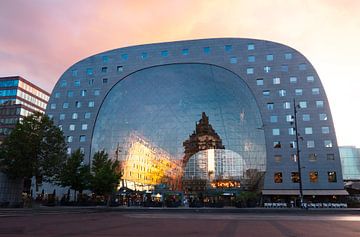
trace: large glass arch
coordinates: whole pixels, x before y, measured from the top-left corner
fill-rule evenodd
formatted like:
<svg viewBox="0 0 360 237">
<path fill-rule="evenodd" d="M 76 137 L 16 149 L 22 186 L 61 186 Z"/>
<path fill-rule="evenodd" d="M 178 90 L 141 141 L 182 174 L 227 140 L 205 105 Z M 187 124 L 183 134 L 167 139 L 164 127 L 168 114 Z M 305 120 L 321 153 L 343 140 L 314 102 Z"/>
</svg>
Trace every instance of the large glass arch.
<svg viewBox="0 0 360 237">
<path fill-rule="evenodd" d="M 228 70 L 214 65 L 202 64 L 172 64 L 153 67 L 141 70 L 130 75 L 115 85 L 104 99 L 97 117 L 92 138 L 92 153 L 103 149 L 109 153 L 110 157 L 118 159 L 126 163 L 123 167 L 124 171 L 124 179 L 128 179 L 135 185 L 146 185 L 150 186 L 168 179 L 172 175 L 169 169 L 182 175 L 182 170 L 185 166 L 184 162 L 185 152 L 185 142 L 197 130 L 196 126 L 203 116 L 207 117 L 209 123 L 222 142 L 222 149 L 230 150 L 232 154 L 237 153 L 246 164 L 246 168 L 265 172 L 266 156 L 264 131 L 259 129 L 262 125 L 261 115 L 255 99 L 247 85 L 239 76 Z M 167 167 L 161 169 L 162 165 Z"/>
</svg>

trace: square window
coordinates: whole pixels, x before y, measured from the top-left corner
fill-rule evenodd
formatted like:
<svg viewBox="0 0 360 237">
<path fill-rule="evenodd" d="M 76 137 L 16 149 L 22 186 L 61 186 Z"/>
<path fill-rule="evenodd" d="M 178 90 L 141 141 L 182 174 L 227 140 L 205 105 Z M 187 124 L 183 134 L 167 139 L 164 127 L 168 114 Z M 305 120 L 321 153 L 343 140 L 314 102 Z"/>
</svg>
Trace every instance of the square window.
<svg viewBox="0 0 360 237">
<path fill-rule="evenodd" d="M 148 58 L 148 53 L 146 52 L 142 52 L 141 55 L 141 59 L 144 60 Z"/>
<path fill-rule="evenodd" d="M 279 91 L 279 96 L 282 97 L 286 96 L 286 90 L 282 89 L 280 90 Z"/>
<path fill-rule="evenodd" d="M 77 108 L 81 108 L 81 102 L 77 101 L 75 103 L 75 107 Z"/>
<path fill-rule="evenodd" d="M 94 101 L 89 101 L 88 106 L 89 107 L 94 107 Z"/>
<path fill-rule="evenodd" d="M 73 91 L 68 91 L 67 94 L 68 97 L 73 97 L 74 94 Z"/>
<path fill-rule="evenodd" d="M 291 127 L 292 128 L 288 128 L 288 134 L 291 135 L 295 135 L 296 134 L 295 129 Z"/>
<path fill-rule="evenodd" d="M 300 108 L 307 108 L 307 102 L 305 101 L 300 101 L 299 104 Z"/>
<path fill-rule="evenodd" d="M 73 113 L 72 115 L 72 119 L 78 119 L 78 114 L 77 113 Z"/>
<path fill-rule="evenodd" d="M 290 77 L 289 81 L 290 79 L 290 83 L 294 84 L 297 83 L 297 77 Z"/>
<path fill-rule="evenodd" d="M 322 127 L 321 129 L 323 134 L 329 134 L 329 131 L 330 133 L 329 127 Z"/>
<path fill-rule="evenodd" d="M 128 54 L 121 54 L 121 59 L 125 61 L 128 60 Z"/>
<path fill-rule="evenodd" d="M 273 148 L 281 148 L 281 142 L 279 141 L 275 141 L 277 142 L 273 142 Z"/>
<path fill-rule="evenodd" d="M 305 134 L 309 135 L 312 134 L 313 134 L 313 132 L 312 127 L 305 127 Z"/>
<path fill-rule="evenodd" d="M 107 73 L 107 69 L 109 68 L 106 67 L 102 67 L 101 70 L 102 73 Z"/>
<path fill-rule="evenodd" d="M 56 104 L 54 103 L 53 102 L 50 106 L 51 109 L 56 109 Z"/>
<path fill-rule="evenodd" d="M 232 49 L 232 45 L 225 45 L 224 48 L 226 52 L 230 52 Z"/>
<path fill-rule="evenodd" d="M 91 87 L 94 83 L 94 79 L 89 79 L 88 82 L 88 83 Z"/>
<path fill-rule="evenodd" d="M 48 116 L 51 121 L 53 119 L 53 115 L 51 114 L 48 115 Z"/>
<path fill-rule="evenodd" d="M 294 121 L 294 116 L 292 115 L 286 115 L 286 122 L 290 122 L 290 123 Z"/>
<path fill-rule="evenodd" d="M 283 108 L 286 109 L 290 109 L 291 107 L 291 103 L 289 102 L 284 102 L 283 104 Z"/>
<path fill-rule="evenodd" d="M 275 172 L 274 175 L 274 183 L 282 183 L 283 179 L 282 181 L 282 172 Z"/>
<path fill-rule="evenodd" d="M 337 182 L 336 172 L 334 171 L 329 171 L 328 174 L 328 182 Z"/>
<path fill-rule="evenodd" d="M 204 47 L 203 50 L 205 54 L 209 54 L 211 50 L 210 51 L 210 47 Z"/>
<path fill-rule="evenodd" d="M 307 82 L 314 82 L 314 76 L 307 76 Z"/>
<path fill-rule="evenodd" d="M 59 119 L 60 120 L 65 120 L 65 114 L 60 114 Z"/>
<path fill-rule="evenodd" d="M 86 119 L 90 119 L 91 115 L 91 113 L 90 112 L 86 112 L 84 115 L 85 120 Z"/>
<path fill-rule="evenodd" d="M 231 65 L 232 64 L 236 64 L 237 62 L 237 57 L 231 57 L 230 60 Z"/>
<path fill-rule="evenodd" d="M 276 128 L 274 129 L 272 129 L 272 133 L 275 137 L 276 136 L 280 135 L 280 129 Z"/>
<path fill-rule="evenodd" d="M 313 95 L 317 95 L 320 94 L 319 88 L 312 88 L 312 93 Z"/>
<path fill-rule="evenodd" d="M 292 53 L 285 53 L 284 56 L 286 60 L 288 60 L 292 59 Z"/>
<path fill-rule="evenodd" d="M 270 122 L 273 123 L 277 123 L 278 121 L 278 116 L 274 115 L 272 116 L 270 116 Z"/>
<path fill-rule="evenodd" d="M 300 181 L 300 179 L 299 172 L 291 172 L 291 181 L 294 183 L 299 183 Z"/>
<path fill-rule="evenodd" d="M 70 155 L 71 153 L 71 148 L 69 146 L 67 149 L 67 154 Z"/>
<path fill-rule="evenodd" d="M 303 90 L 301 89 L 295 89 L 295 95 L 300 96 L 303 94 Z"/>
<path fill-rule="evenodd" d="M 317 183 L 318 181 L 318 172 L 316 171 L 313 171 L 309 172 L 309 179 L 311 183 Z"/>
<path fill-rule="evenodd" d="M 88 128 L 88 124 L 82 124 L 81 130 L 82 129 L 83 130 L 87 130 Z"/>
<path fill-rule="evenodd" d="M 168 57 L 169 56 L 169 52 L 167 50 L 163 50 L 162 52 L 161 50 L 161 56 L 164 57 Z"/>
<path fill-rule="evenodd" d="M 69 130 L 72 131 L 76 130 L 75 129 L 75 125 L 74 124 L 70 124 L 69 126 Z"/>
<path fill-rule="evenodd" d="M 247 67 L 246 72 L 249 76 L 249 74 L 254 74 L 254 68 L 248 68 Z"/>
<path fill-rule="evenodd" d="M 72 76 L 76 77 L 78 74 L 78 70 L 74 69 L 70 72 L 72 72 Z"/>
<path fill-rule="evenodd" d="M 274 108 L 274 103 L 267 103 L 267 109 L 269 110 L 273 110 Z"/>
<path fill-rule="evenodd" d="M 281 70 L 283 72 L 288 72 L 288 65 L 281 65 L 280 71 Z"/>
<path fill-rule="evenodd" d="M 66 80 L 62 80 L 60 83 L 60 87 L 66 87 L 67 85 L 67 81 Z"/>
<path fill-rule="evenodd" d="M 123 72 L 124 69 L 123 66 L 117 66 L 117 71 L 118 73 Z"/>
<path fill-rule="evenodd" d="M 268 54 L 267 56 L 266 54 L 266 60 L 269 61 L 273 61 L 274 58 L 272 54 Z"/>
<path fill-rule="evenodd" d="M 74 82 L 74 86 L 77 87 L 81 86 L 80 85 L 80 80 L 75 80 Z"/>
<path fill-rule="evenodd" d="M 273 78 L 273 84 L 280 84 L 280 78 L 276 77 L 278 78 Z"/>
<path fill-rule="evenodd" d="M 299 65 L 298 67 L 300 71 L 306 70 L 307 69 L 307 65 L 303 63 L 304 64 L 299 64 Z"/>
<path fill-rule="evenodd" d="M 248 58 L 248 62 L 255 62 L 255 56 L 253 55 L 249 55 Z"/>
<path fill-rule="evenodd" d="M 327 154 L 327 160 L 335 160 L 335 155 L 333 154 Z"/>
<path fill-rule="evenodd" d="M 315 146 L 315 142 L 312 140 L 308 140 L 307 143 L 307 148 L 314 148 Z"/>
<path fill-rule="evenodd" d="M 267 73 L 269 73 L 271 71 L 271 67 L 269 66 L 265 66 L 264 68 L 264 72 Z"/>
<path fill-rule="evenodd" d="M 73 141 L 73 136 L 67 136 L 67 142 L 70 143 Z"/>
<path fill-rule="evenodd" d="M 100 91 L 101 90 L 97 89 L 95 90 L 94 91 L 94 96 L 99 96 L 100 95 Z"/>
<path fill-rule="evenodd" d="M 257 86 L 261 86 L 264 85 L 263 79 L 261 78 L 259 79 L 257 79 L 256 82 Z"/>
<path fill-rule="evenodd" d="M 89 75 L 93 75 L 93 69 L 91 68 L 87 68 L 86 70 L 86 74 Z"/>
<path fill-rule="evenodd" d="M 263 96 L 270 96 L 270 91 L 268 90 L 263 90 L 262 94 L 263 92 Z"/>
<path fill-rule="evenodd" d="M 316 108 L 323 108 L 324 106 L 324 101 L 316 101 Z"/>
<path fill-rule="evenodd" d="M 187 56 L 185 55 L 189 55 L 189 49 L 185 48 L 187 49 L 183 49 L 182 51 L 182 55 Z"/>
<path fill-rule="evenodd" d="M 85 95 L 86 97 L 87 91 L 87 90 L 81 90 L 80 95 L 84 97 Z"/>
<path fill-rule="evenodd" d="M 247 46 L 247 49 L 250 50 L 254 50 L 255 49 L 255 45 L 253 43 L 249 43 Z"/>
<path fill-rule="evenodd" d="M 313 153 L 309 154 L 308 158 L 310 162 L 315 162 L 317 159 L 317 154 Z"/>
<path fill-rule="evenodd" d="M 64 102 L 63 105 L 63 109 L 65 109 L 69 108 L 69 103 L 68 102 Z"/>
<path fill-rule="evenodd" d="M 296 142 L 294 141 L 290 141 L 289 146 L 290 144 L 290 148 L 296 148 Z"/>
<path fill-rule="evenodd" d="M 275 162 L 279 163 L 280 161 L 281 163 L 282 157 L 281 155 L 280 155 L 275 155 L 274 158 Z"/>
<path fill-rule="evenodd" d="M 55 94 L 55 98 L 60 98 L 60 94 L 61 96 L 60 92 L 56 92 Z"/>
<path fill-rule="evenodd" d="M 327 114 L 323 113 L 322 113 L 320 115 L 319 113 L 319 118 L 321 121 L 325 121 L 329 118 L 327 118 Z"/>
<path fill-rule="evenodd" d="M 108 83 L 108 79 L 107 78 L 103 78 L 103 80 L 102 78 L 103 84 L 107 84 Z"/>
<path fill-rule="evenodd" d="M 290 156 L 290 160 L 294 162 L 297 162 L 297 158 L 296 154 L 291 154 Z"/>
<path fill-rule="evenodd" d="M 324 140 L 324 145 L 326 148 L 330 148 L 333 147 L 332 141 L 330 140 Z"/>
<path fill-rule="evenodd" d="M 106 63 L 109 61 L 109 57 L 106 55 L 105 54 L 102 58 L 103 62 Z"/>
<path fill-rule="evenodd" d="M 302 120 L 305 121 L 310 121 L 310 115 L 308 114 L 303 114 L 302 116 Z"/>
<path fill-rule="evenodd" d="M 59 124 L 61 125 L 58 125 L 59 130 L 62 131 L 63 131 L 63 125 Z"/>
<path fill-rule="evenodd" d="M 81 142 L 85 142 L 86 140 L 86 136 L 85 135 L 81 135 L 79 138 L 80 143 Z"/>
</svg>

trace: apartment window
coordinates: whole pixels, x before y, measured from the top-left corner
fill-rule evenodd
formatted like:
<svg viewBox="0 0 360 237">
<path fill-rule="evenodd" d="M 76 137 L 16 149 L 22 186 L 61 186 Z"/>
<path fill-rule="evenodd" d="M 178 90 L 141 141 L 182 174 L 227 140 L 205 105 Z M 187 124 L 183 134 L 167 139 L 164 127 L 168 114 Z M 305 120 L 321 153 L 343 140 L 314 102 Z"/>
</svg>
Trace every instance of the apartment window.
<svg viewBox="0 0 360 237">
<path fill-rule="evenodd" d="M 296 134 L 295 129 L 291 127 L 292 128 L 288 128 L 288 134 L 291 135 L 295 135 Z"/>
<path fill-rule="evenodd" d="M 264 72 L 267 73 L 269 73 L 271 71 L 271 67 L 269 66 L 265 66 L 264 68 Z"/>
<path fill-rule="evenodd" d="M 289 81 L 290 81 L 291 84 L 293 84 L 297 83 L 297 77 L 290 77 Z"/>
<path fill-rule="evenodd" d="M 313 133 L 312 127 L 305 127 L 305 134 L 309 135 Z"/>
<path fill-rule="evenodd" d="M 70 155 L 71 153 L 71 148 L 69 146 L 67 149 L 67 154 Z"/>
<path fill-rule="evenodd" d="M 307 108 L 307 102 L 305 101 L 300 101 L 299 104 L 300 108 Z"/>
<path fill-rule="evenodd" d="M 290 123 L 294 121 L 294 116 L 292 115 L 286 115 L 286 122 L 290 122 Z"/>
<path fill-rule="evenodd" d="M 263 79 L 261 78 L 259 79 L 257 79 L 256 82 L 257 86 L 261 86 L 264 85 Z"/>
<path fill-rule="evenodd" d="M 250 55 L 249 57 L 248 55 L 248 62 L 255 62 L 255 56 L 254 55 Z"/>
<path fill-rule="evenodd" d="M 320 94 L 319 88 L 312 88 L 312 93 L 313 95 L 317 95 Z"/>
<path fill-rule="evenodd" d="M 143 52 L 142 54 L 141 52 L 141 59 L 145 60 L 146 59 L 148 58 L 148 53 L 147 52 Z"/>
<path fill-rule="evenodd" d="M 59 116 L 59 120 L 65 120 L 65 114 L 60 114 Z"/>
<path fill-rule="evenodd" d="M 121 56 L 122 60 L 126 61 L 127 59 L 128 61 L 128 54 L 122 54 Z"/>
<path fill-rule="evenodd" d="M 60 92 L 56 92 L 55 94 L 55 98 L 60 98 Z"/>
<path fill-rule="evenodd" d="M 296 154 L 291 154 L 290 156 L 290 160 L 294 162 L 297 162 L 297 158 Z"/>
<path fill-rule="evenodd" d="M 273 61 L 274 58 L 272 54 L 268 54 L 267 56 L 266 54 L 266 60 L 269 61 Z"/>
<path fill-rule="evenodd" d="M 72 115 L 72 119 L 78 119 L 78 114 L 77 113 L 73 113 Z"/>
<path fill-rule="evenodd" d="M 278 121 L 278 116 L 274 115 L 272 116 L 270 116 L 270 122 L 273 123 L 277 123 Z"/>
<path fill-rule="evenodd" d="M 294 141 L 290 141 L 289 146 L 290 144 L 290 148 L 296 148 L 296 142 Z"/>
<path fill-rule="evenodd" d="M 94 79 L 89 79 L 88 82 L 88 83 L 91 87 L 94 83 Z"/>
<path fill-rule="evenodd" d="M 314 82 L 314 76 L 307 76 L 307 82 Z"/>
<path fill-rule="evenodd" d="M 67 142 L 70 143 L 73 141 L 73 136 L 67 136 Z"/>
<path fill-rule="evenodd" d="M 107 69 L 109 68 L 106 67 L 102 67 L 101 70 L 102 73 L 107 73 Z"/>
<path fill-rule="evenodd" d="M 295 95 L 300 96 L 303 94 L 303 90 L 301 89 L 295 89 Z"/>
<path fill-rule="evenodd" d="M 281 148 L 281 142 L 279 141 L 275 141 L 277 142 L 273 142 L 273 148 Z"/>
<path fill-rule="evenodd" d="M 310 153 L 308 157 L 309 161 L 314 162 L 317 160 L 317 154 L 313 153 L 311 153 L 311 155 Z"/>
<path fill-rule="evenodd" d="M 275 137 L 276 136 L 280 135 L 280 129 L 276 128 L 274 129 L 272 129 L 272 133 Z"/>
<path fill-rule="evenodd" d="M 73 71 L 72 69 L 72 76 L 76 77 L 78 74 L 78 70 L 74 69 Z"/>
<path fill-rule="evenodd" d="M 324 106 L 324 101 L 316 101 L 316 108 L 323 108 Z"/>
<path fill-rule="evenodd" d="M 273 110 L 274 108 L 274 103 L 267 103 L 267 109 L 269 110 Z"/>
<path fill-rule="evenodd" d="M 289 102 L 284 102 L 283 104 L 283 108 L 286 109 L 290 109 L 291 107 L 291 103 Z"/>
<path fill-rule="evenodd" d="M 75 129 L 75 125 L 74 124 L 70 124 L 69 126 L 69 130 L 72 131 L 76 130 Z"/>
<path fill-rule="evenodd" d="M 61 125 L 58 125 L 59 130 L 62 131 L 63 131 L 63 125 L 59 124 Z"/>
<path fill-rule="evenodd" d="M 82 124 L 81 129 L 83 130 L 87 130 L 88 128 L 88 124 Z"/>
<path fill-rule="evenodd" d="M 328 134 L 330 132 L 329 127 L 322 127 L 321 130 L 323 134 Z"/>
<path fill-rule="evenodd" d="M 291 181 L 294 183 L 299 183 L 300 181 L 300 179 L 299 172 L 291 172 Z"/>
<path fill-rule="evenodd" d="M 280 97 L 282 97 L 286 96 L 286 90 L 282 89 L 278 91 Z"/>
<path fill-rule="evenodd" d="M 288 72 L 288 65 L 281 65 L 280 71 L 281 70 L 283 72 Z"/>
<path fill-rule="evenodd" d="M 262 94 L 263 92 L 263 96 L 270 96 L 270 91 L 268 90 L 263 90 Z"/>
<path fill-rule="evenodd" d="M 117 71 L 118 73 L 123 72 L 124 69 L 123 66 L 117 66 Z"/>
<path fill-rule="evenodd" d="M 86 119 L 90 119 L 91 115 L 91 113 L 90 112 L 86 112 L 84 115 L 85 120 Z"/>
<path fill-rule="evenodd" d="M 67 85 L 67 81 L 66 80 L 62 80 L 60 83 L 60 87 L 66 87 Z"/>
<path fill-rule="evenodd" d="M 314 148 L 315 147 L 315 143 L 314 140 L 307 140 L 307 148 Z"/>
<path fill-rule="evenodd" d="M 288 60 L 292 59 L 292 53 L 285 53 L 284 56 L 286 60 Z"/>
<path fill-rule="evenodd" d="M 203 50 L 205 54 L 209 54 L 211 50 L 210 51 L 210 47 L 204 47 Z"/>
<path fill-rule="evenodd" d="M 317 183 L 318 181 L 318 172 L 316 171 L 310 171 L 309 174 L 309 179 L 311 183 Z"/>
<path fill-rule="evenodd" d="M 84 135 L 80 135 L 79 140 L 81 142 L 85 142 L 86 140 L 86 136 Z"/>
<path fill-rule="evenodd" d="M 332 141 L 330 140 L 324 140 L 324 145 L 326 148 L 330 148 L 333 147 Z"/>
<path fill-rule="evenodd" d="M 75 104 L 76 109 L 77 108 L 81 108 L 81 102 L 80 101 L 76 101 Z"/>
<path fill-rule="evenodd" d="M 53 102 L 50 106 L 51 109 L 56 109 L 56 104 L 54 103 Z"/>
<path fill-rule="evenodd" d="M 75 80 L 74 82 L 74 86 L 77 87 L 81 86 L 80 85 L 80 80 Z"/>
<path fill-rule="evenodd" d="M 163 50 L 162 52 L 161 50 L 161 56 L 164 57 L 168 57 L 169 56 L 169 52 L 167 50 Z"/>
<path fill-rule="evenodd" d="M 68 91 L 67 94 L 68 97 L 73 97 L 74 93 L 73 91 Z"/>
<path fill-rule="evenodd" d="M 237 62 L 237 57 L 231 57 L 230 60 L 231 65 L 232 64 L 236 64 Z"/>
<path fill-rule="evenodd" d="M 319 113 L 319 118 L 321 121 L 325 121 L 329 118 L 327 118 L 327 114 L 323 113 L 322 113 L 320 115 Z"/>
<path fill-rule="evenodd" d="M 86 74 L 89 75 L 93 75 L 93 69 L 91 68 L 87 68 L 86 70 Z"/>
<path fill-rule="evenodd" d="M 275 155 L 274 158 L 275 162 L 279 163 L 280 161 L 281 163 L 282 157 L 281 155 L 280 155 Z"/>
<path fill-rule="evenodd" d="M 335 160 L 335 155 L 333 154 L 327 154 L 327 160 Z"/>
<path fill-rule="evenodd" d="M 274 175 L 274 183 L 282 183 L 283 182 L 282 177 L 282 172 L 275 172 Z"/>
<path fill-rule="evenodd" d="M 109 61 L 109 57 L 106 55 L 105 54 L 102 58 L 102 60 L 105 64 L 106 63 Z"/>
<path fill-rule="evenodd" d="M 280 78 L 276 77 L 278 78 L 273 78 L 273 84 L 280 84 Z"/>
<path fill-rule="evenodd" d="M 232 49 L 232 45 L 225 45 L 224 48 L 226 52 L 230 52 Z"/>
<path fill-rule="evenodd" d="M 99 96 L 100 94 L 100 90 L 99 89 L 95 89 L 94 92 L 94 96 Z"/>
<path fill-rule="evenodd" d="M 247 74 L 254 74 L 254 68 L 247 68 L 246 71 Z"/>
<path fill-rule="evenodd" d="M 107 78 L 103 78 L 102 80 L 103 84 L 107 84 L 108 83 L 108 79 Z"/>
<path fill-rule="evenodd" d="M 334 171 L 329 171 L 328 174 L 328 182 L 337 182 L 336 172 Z"/>
<path fill-rule="evenodd" d="M 51 121 L 53 119 L 53 115 L 51 114 L 48 115 L 48 116 Z"/>
<path fill-rule="evenodd" d="M 303 114 L 302 116 L 302 120 L 305 121 L 310 121 L 310 115 L 308 114 Z"/>
<path fill-rule="evenodd" d="M 307 66 L 306 64 L 299 64 L 298 68 L 299 68 L 300 71 L 306 70 Z"/>
<path fill-rule="evenodd" d="M 65 109 L 69 108 L 69 103 L 68 102 L 64 102 L 63 105 L 63 109 Z"/>
<path fill-rule="evenodd" d="M 187 56 L 185 55 L 189 55 L 189 49 L 183 49 L 182 51 L 182 55 Z"/>
<path fill-rule="evenodd" d="M 252 43 L 251 43 L 247 45 L 247 49 L 250 50 L 254 50 L 255 49 L 255 45 Z"/>
<path fill-rule="evenodd" d="M 94 101 L 89 101 L 88 106 L 89 107 L 94 107 Z"/>
</svg>

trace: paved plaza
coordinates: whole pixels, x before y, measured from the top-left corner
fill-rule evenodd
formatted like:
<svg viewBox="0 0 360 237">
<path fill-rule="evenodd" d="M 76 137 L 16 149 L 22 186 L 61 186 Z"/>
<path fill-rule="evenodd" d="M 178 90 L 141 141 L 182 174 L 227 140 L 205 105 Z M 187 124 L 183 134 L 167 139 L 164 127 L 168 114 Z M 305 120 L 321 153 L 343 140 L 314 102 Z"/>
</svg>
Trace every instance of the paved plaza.
<svg viewBox="0 0 360 237">
<path fill-rule="evenodd" d="M 146 210 L 142 211 L 94 209 L 43 209 L 39 211 L 22 211 L 12 212 L 0 211 L 0 237 L 33 236 L 47 236 L 56 237 L 71 236 L 76 237 L 85 236 L 89 237 L 116 236 L 132 236 L 136 237 L 149 236 L 163 237 L 188 236 L 226 237 L 239 236 L 287 236 L 291 237 L 300 236 L 336 236 L 349 237 L 360 236 L 360 214 L 356 212 L 323 213 L 315 212 L 291 212 L 266 211 L 262 213 L 258 211 L 253 213 L 249 212 L 238 213 L 212 212 L 204 213 L 173 211 L 167 212 Z"/>
</svg>

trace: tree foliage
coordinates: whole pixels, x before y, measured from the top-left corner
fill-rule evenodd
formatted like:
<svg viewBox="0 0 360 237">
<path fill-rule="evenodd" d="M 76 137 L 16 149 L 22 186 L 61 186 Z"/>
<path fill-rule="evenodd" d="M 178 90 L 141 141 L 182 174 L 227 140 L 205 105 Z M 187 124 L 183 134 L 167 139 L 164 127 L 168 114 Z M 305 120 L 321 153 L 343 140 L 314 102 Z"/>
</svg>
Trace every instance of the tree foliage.
<svg viewBox="0 0 360 237">
<path fill-rule="evenodd" d="M 66 158 L 66 145 L 62 131 L 54 125 L 52 120 L 47 116 L 37 112 L 21 120 L 15 127 L 8 137 L 4 141 L 0 148 L 0 169 L 11 178 L 19 178 L 30 179 L 35 176 L 38 186 L 43 180 L 52 182 L 59 173 L 62 165 Z"/>
<path fill-rule="evenodd" d="M 90 187 L 93 192 L 99 195 L 108 195 L 112 193 L 116 188 L 119 183 L 120 178 L 121 174 L 119 170 L 119 162 L 108 159 L 108 154 L 104 151 L 100 151 L 95 153 L 93 158 L 91 172 L 92 170 L 92 176 L 91 183 Z"/>
<path fill-rule="evenodd" d="M 81 192 L 89 187 L 91 177 L 89 165 L 84 165 L 84 155 L 79 149 L 72 153 L 71 155 L 66 161 L 62 167 L 60 174 L 58 178 L 58 185 L 65 187 L 70 187 L 71 189 Z"/>
</svg>

